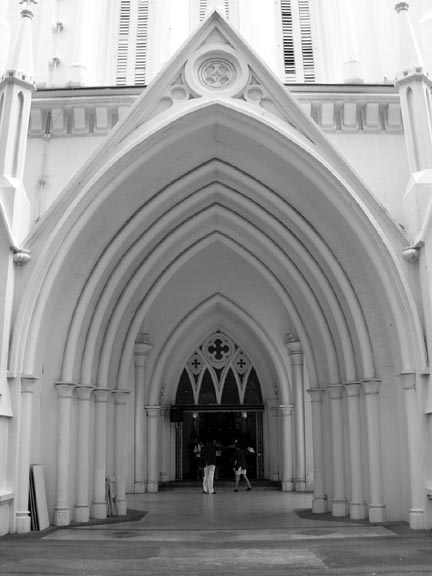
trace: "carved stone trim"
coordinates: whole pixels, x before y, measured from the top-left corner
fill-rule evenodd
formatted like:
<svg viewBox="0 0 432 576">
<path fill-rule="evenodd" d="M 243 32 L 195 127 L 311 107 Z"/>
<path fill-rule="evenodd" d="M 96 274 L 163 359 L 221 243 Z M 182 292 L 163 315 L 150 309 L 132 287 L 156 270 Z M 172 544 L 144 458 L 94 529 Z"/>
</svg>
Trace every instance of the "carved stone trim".
<svg viewBox="0 0 432 576">
<path fill-rule="evenodd" d="M 286 88 L 310 117 L 326 131 L 391 132 L 399 133 L 403 131 L 399 94 L 393 85 L 350 87 L 336 85 L 327 87 L 291 85 Z M 107 134 L 126 113 L 145 88 L 140 87 L 112 88 L 79 90 L 79 89 L 46 90 L 42 88 L 33 96 L 29 132 L 30 137 L 44 137 L 48 115 L 51 115 L 51 132 L 53 137 L 62 135 L 71 137 L 80 135 L 99 136 Z M 251 105 L 261 105 L 266 93 L 265 88 L 256 81 L 254 77 L 242 69 L 241 75 L 228 88 L 242 95 L 243 99 Z M 183 102 L 191 98 L 189 82 L 186 72 L 178 77 L 170 87 L 168 107 L 179 101 Z M 224 90 L 207 87 L 206 94 L 225 95 Z M 197 79 L 199 91 L 206 90 L 205 86 Z"/>
</svg>

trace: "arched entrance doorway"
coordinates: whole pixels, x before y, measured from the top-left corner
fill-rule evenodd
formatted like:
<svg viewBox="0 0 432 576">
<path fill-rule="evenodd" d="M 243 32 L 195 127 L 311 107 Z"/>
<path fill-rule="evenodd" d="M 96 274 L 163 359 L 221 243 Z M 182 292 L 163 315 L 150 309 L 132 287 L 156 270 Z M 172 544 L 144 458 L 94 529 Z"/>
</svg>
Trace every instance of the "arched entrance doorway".
<svg viewBox="0 0 432 576">
<path fill-rule="evenodd" d="M 272 478 L 279 473 L 284 490 L 292 490 L 304 451 L 292 453 L 293 417 L 297 428 L 301 392 L 306 388 L 311 395 L 314 457 L 314 512 L 324 512 L 330 506 L 335 516 L 368 517 L 373 521 L 409 519 L 412 527 L 424 527 L 423 444 L 419 448 L 416 377 L 425 373 L 424 343 L 410 277 L 402 256 L 406 238 L 286 91 L 215 13 L 173 60 L 52 208 L 39 231 L 25 246 L 35 256 L 23 270 L 16 295 L 19 302 L 10 353 L 10 374 L 26 394 L 27 379 L 40 373 L 40 398 L 35 402 L 36 429 L 21 438 L 20 467 L 26 471 L 30 454 L 38 456 L 47 471 L 48 501 L 56 525 L 106 516 L 105 476 L 117 477 L 117 498 L 126 511 L 126 494 L 134 489 L 158 491 L 158 482 L 171 478 L 174 435 L 167 411 L 173 405 L 180 377 L 192 352 L 220 327 L 240 346 L 247 342 L 248 359 L 260 358 L 258 371 L 263 401 L 265 471 Z M 222 378 L 213 379 L 210 371 L 192 396 L 191 419 L 195 411 L 206 427 L 218 426 L 217 419 L 224 417 Z M 209 64 L 224 51 L 233 62 L 233 78 L 226 91 L 213 92 L 200 73 L 191 77 L 182 73 L 199 72 L 204 54 Z M 27 502 L 27 473 L 17 476 L 18 501 Z M 28 432 L 31 401 L 21 410 L 20 432 Z M 140 333 L 150 334 L 151 344 L 138 353 Z M 239 372 L 231 368 L 240 399 L 234 412 L 244 411 L 236 375 Z M 212 410 L 200 410 L 201 386 L 203 403 L 214 409 L 216 424 L 210 423 Z M 223 354 L 224 342 L 213 342 L 214 354 Z M 204 400 L 211 389 L 214 403 Z"/>
<path fill-rule="evenodd" d="M 200 479 L 200 444 L 210 437 L 216 440 L 220 448 L 218 452 L 217 474 L 218 478 L 232 478 L 231 456 L 233 440 L 238 439 L 254 449 L 254 453 L 250 452 L 249 467 L 251 478 L 264 478 L 263 431 L 263 416 L 264 406 L 259 377 L 253 362 L 243 348 L 221 331 L 217 331 L 205 339 L 203 343 L 195 349 L 186 361 L 179 380 L 176 396 L 176 404 L 171 407 L 171 420 L 176 422 L 176 479 Z"/>
</svg>

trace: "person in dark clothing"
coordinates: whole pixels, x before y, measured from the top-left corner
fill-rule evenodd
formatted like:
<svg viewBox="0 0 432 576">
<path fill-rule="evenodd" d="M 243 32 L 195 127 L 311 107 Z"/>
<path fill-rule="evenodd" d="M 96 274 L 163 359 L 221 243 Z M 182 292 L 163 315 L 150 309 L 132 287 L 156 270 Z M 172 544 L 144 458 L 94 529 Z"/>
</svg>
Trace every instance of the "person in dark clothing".
<svg viewBox="0 0 432 576">
<path fill-rule="evenodd" d="M 216 465 L 216 454 L 217 448 L 215 440 L 207 440 L 203 447 L 201 451 L 201 455 L 203 466 L 203 493 L 213 494 L 215 493 L 214 488 L 214 477 Z"/>
<path fill-rule="evenodd" d="M 252 488 L 249 480 L 247 476 L 247 460 L 246 458 L 248 451 L 252 451 L 253 449 L 244 447 L 236 442 L 233 457 L 234 461 L 235 483 L 235 487 L 234 491 L 238 492 L 240 478 L 242 475 L 247 484 L 246 490 L 251 490 Z"/>
</svg>

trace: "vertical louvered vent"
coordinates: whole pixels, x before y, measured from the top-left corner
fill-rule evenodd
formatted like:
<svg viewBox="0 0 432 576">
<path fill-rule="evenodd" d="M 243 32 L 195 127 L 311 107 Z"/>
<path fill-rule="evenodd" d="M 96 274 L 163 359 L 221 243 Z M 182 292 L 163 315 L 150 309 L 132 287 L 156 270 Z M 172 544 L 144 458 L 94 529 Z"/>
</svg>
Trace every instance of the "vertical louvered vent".
<svg viewBox="0 0 432 576">
<path fill-rule="evenodd" d="M 294 82 L 296 79 L 296 68 L 294 44 L 294 39 L 293 18 L 291 0 L 281 0 L 282 31 L 283 47 L 283 56 L 285 79 L 288 82 Z"/>
<path fill-rule="evenodd" d="M 311 83 L 315 81 L 315 72 L 309 0 L 280 0 L 282 23 L 283 57 L 285 80 L 287 82 L 302 82 Z"/>
<path fill-rule="evenodd" d="M 119 15 L 117 52 L 116 85 L 145 85 L 146 76 L 147 43 L 148 35 L 149 0 L 120 0 L 119 4 L 120 10 Z"/>
<path fill-rule="evenodd" d="M 146 58 L 147 54 L 148 20 L 149 7 L 148 6 L 148 0 L 139 0 L 138 4 L 137 25 L 136 42 L 135 69 L 135 84 L 140 85 L 145 84 Z"/>
<path fill-rule="evenodd" d="M 230 0 L 225 0 L 225 16 L 229 21 L 230 15 Z"/>
<path fill-rule="evenodd" d="M 208 5 L 208 0 L 200 0 L 199 11 L 199 15 L 200 21 L 204 20 L 205 16 L 206 16 L 206 12 Z M 224 6 L 225 16 L 228 20 L 229 19 L 230 13 L 230 0 L 224 0 Z"/>
<path fill-rule="evenodd" d="M 199 18 L 200 16 L 200 21 L 204 20 L 206 12 L 207 6 L 207 0 L 200 0 L 199 11 L 200 11 Z"/>
<path fill-rule="evenodd" d="M 302 50 L 304 77 L 304 82 L 309 83 L 313 83 L 315 80 L 315 72 L 311 24 L 309 6 L 309 0 L 298 0 L 299 6 L 300 28 Z"/>
<path fill-rule="evenodd" d="M 119 22 L 118 43 L 117 58 L 116 81 L 116 85 L 125 85 L 127 80 L 128 60 L 129 34 L 130 28 L 131 6 L 131 0 L 121 0 L 120 5 L 120 17 Z"/>
</svg>

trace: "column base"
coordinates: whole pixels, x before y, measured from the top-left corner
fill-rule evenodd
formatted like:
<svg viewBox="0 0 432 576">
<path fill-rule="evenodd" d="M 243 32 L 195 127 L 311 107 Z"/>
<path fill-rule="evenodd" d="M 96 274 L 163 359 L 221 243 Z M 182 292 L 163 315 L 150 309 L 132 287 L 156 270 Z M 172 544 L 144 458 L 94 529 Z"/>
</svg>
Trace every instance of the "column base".
<svg viewBox="0 0 432 576">
<path fill-rule="evenodd" d="M 369 521 L 372 523 L 381 523 L 386 521 L 386 515 L 385 506 L 376 506 L 372 505 L 370 506 L 369 507 Z"/>
<path fill-rule="evenodd" d="M 409 514 L 409 525 L 411 529 L 417 530 L 421 530 L 425 529 L 425 524 L 424 511 L 421 509 L 410 509 Z"/>
<path fill-rule="evenodd" d="M 105 519 L 107 516 L 107 506 L 105 502 L 96 502 L 98 503 L 93 503 L 92 508 L 92 515 L 91 513 L 92 518 L 99 519 Z"/>
<path fill-rule="evenodd" d="M 328 511 L 328 502 L 326 498 L 324 497 L 314 497 L 312 501 L 312 512 L 316 514 L 327 513 Z"/>
<path fill-rule="evenodd" d="M 125 500 L 118 500 L 116 501 L 117 507 L 117 515 L 122 516 L 126 515 L 127 513 L 127 501 Z"/>
<path fill-rule="evenodd" d="M 295 485 L 295 490 L 298 492 L 306 492 L 306 481 L 304 480 L 296 480 Z"/>
<path fill-rule="evenodd" d="M 146 489 L 146 487 L 145 482 L 136 482 L 134 485 L 134 493 L 145 493 Z"/>
<path fill-rule="evenodd" d="M 87 505 L 76 505 L 75 508 L 75 521 L 85 523 L 89 521 L 90 512 L 89 510 L 89 506 Z"/>
<path fill-rule="evenodd" d="M 21 533 L 19 534 L 30 532 L 31 528 L 31 519 L 28 511 L 23 511 L 25 512 L 17 512 L 16 515 L 16 529 L 17 533 Z"/>
<path fill-rule="evenodd" d="M 66 526 L 70 525 L 70 518 L 71 514 L 69 508 L 57 508 L 56 506 L 55 510 L 54 519 L 54 525 L 57 526 Z"/>
<path fill-rule="evenodd" d="M 348 515 L 348 502 L 345 500 L 334 500 L 332 503 L 332 516 L 337 517 L 343 517 Z"/>
<path fill-rule="evenodd" d="M 356 520 L 365 519 L 368 517 L 368 513 L 367 508 L 365 503 L 358 503 L 350 502 L 349 506 L 350 514 L 350 518 Z"/>
<path fill-rule="evenodd" d="M 154 493 L 158 492 L 158 482 L 154 481 L 150 482 L 149 481 L 146 485 L 146 491 L 150 493 Z"/>
<path fill-rule="evenodd" d="M 292 492 L 294 489 L 294 485 L 293 481 L 283 480 L 281 484 L 282 488 L 282 491 L 287 492 Z"/>
</svg>

